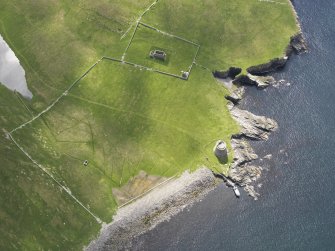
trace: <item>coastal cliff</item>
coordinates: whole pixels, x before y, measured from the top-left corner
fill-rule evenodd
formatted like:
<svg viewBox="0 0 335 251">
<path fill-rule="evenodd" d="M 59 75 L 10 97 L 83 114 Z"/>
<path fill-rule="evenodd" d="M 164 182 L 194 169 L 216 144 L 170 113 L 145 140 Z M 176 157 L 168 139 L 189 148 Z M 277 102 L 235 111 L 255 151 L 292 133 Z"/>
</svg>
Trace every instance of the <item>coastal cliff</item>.
<svg viewBox="0 0 335 251">
<path fill-rule="evenodd" d="M 270 134 L 278 128 L 278 124 L 275 120 L 262 116 L 258 116 L 248 111 L 240 109 L 237 107 L 242 99 L 245 92 L 245 86 L 255 86 L 260 89 L 276 84 L 276 80 L 271 76 L 266 74 L 283 69 L 292 54 L 299 54 L 307 52 L 308 48 L 302 32 L 300 32 L 291 37 L 289 44 L 286 49 L 284 57 L 272 59 L 267 63 L 250 67 L 247 69 L 248 75 L 232 75 L 231 72 L 235 73 L 235 67 L 230 68 L 226 71 L 216 71 L 212 73 L 216 77 L 224 77 L 228 78 L 239 87 L 230 93 L 232 94 L 225 96 L 228 101 L 228 107 L 232 116 L 241 127 L 240 133 L 233 135 L 231 142 L 232 148 L 234 152 L 234 160 L 230 167 L 229 177 L 245 189 L 244 190 L 256 200 L 260 194 L 255 191 L 253 184 L 261 175 L 263 168 L 252 164 L 252 161 L 259 159 L 257 155 L 249 144 L 248 140 L 267 140 Z"/>
</svg>

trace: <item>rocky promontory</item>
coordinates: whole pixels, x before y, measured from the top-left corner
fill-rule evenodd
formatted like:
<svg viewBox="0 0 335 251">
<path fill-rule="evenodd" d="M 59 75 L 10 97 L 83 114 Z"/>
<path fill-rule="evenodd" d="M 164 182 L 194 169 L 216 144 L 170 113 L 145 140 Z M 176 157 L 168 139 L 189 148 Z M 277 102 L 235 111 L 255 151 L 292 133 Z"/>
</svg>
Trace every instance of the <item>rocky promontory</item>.
<svg viewBox="0 0 335 251">
<path fill-rule="evenodd" d="M 240 133 L 232 136 L 235 138 L 240 138 L 244 137 L 255 140 L 267 140 L 271 132 L 276 130 L 278 126 L 275 120 L 262 116 L 258 116 L 248 111 L 240 109 L 236 107 L 231 107 L 230 111 L 233 117 L 238 123 L 241 127 Z"/>
<path fill-rule="evenodd" d="M 247 85 L 252 85 L 257 86 L 257 87 L 262 89 L 267 87 L 276 83 L 276 80 L 271 76 L 257 76 L 249 73 L 246 75 L 241 75 L 236 78 L 233 82 L 235 84 L 240 86 Z"/>
<path fill-rule="evenodd" d="M 132 203 L 119 209 L 113 219 L 113 222 L 104 226 L 98 238 L 90 243 L 86 250 L 122 250 L 131 248 L 131 240 L 143 233 L 153 228 L 159 223 L 168 219 L 185 208 L 185 205 L 189 205 L 200 199 L 217 186 L 217 180 L 210 169 L 206 168 L 201 168 L 191 174 L 187 171 L 178 178 L 173 179 L 165 184 L 160 185 Z M 277 71 L 285 66 L 289 56 L 293 53 L 301 53 L 308 49 L 302 34 L 299 33 L 291 38 L 289 46 L 287 47 L 285 56 L 271 60 L 267 63 L 249 67 L 246 75 L 241 75 L 242 69 L 235 67 L 231 67 L 227 70 L 216 70 L 212 72 L 214 77 L 227 80 L 238 86 L 231 93 L 225 96 L 228 101 L 228 107 L 232 116 L 240 126 L 241 129 L 239 133 L 232 136 L 231 141 L 231 145 L 234 155 L 233 163 L 231 163 L 228 175 L 230 179 L 243 188 L 251 196 L 256 200 L 259 196 L 253 185 L 254 183 L 261 175 L 263 168 L 252 163 L 259 157 L 250 145 L 250 140 L 267 140 L 270 134 L 278 128 L 277 122 L 264 116 L 259 116 L 237 107 L 242 99 L 245 92 L 245 85 L 255 86 L 259 88 L 265 88 L 276 83 L 275 79 L 271 76 L 266 76 L 266 74 Z"/>
<path fill-rule="evenodd" d="M 245 88 L 242 86 L 235 89 L 235 90 L 228 95 L 225 96 L 226 99 L 230 101 L 234 104 L 238 104 L 242 99 L 245 92 Z"/>
<path fill-rule="evenodd" d="M 290 38 L 290 40 L 289 44 L 286 49 L 285 54 L 285 56 L 279 58 L 275 58 L 266 63 L 254 66 L 247 68 L 248 73 L 253 75 L 262 76 L 270 73 L 275 72 L 281 69 L 286 65 L 287 61 L 292 54 L 293 52 L 297 54 L 300 54 L 305 52 L 308 50 L 307 43 L 301 31 L 295 35 Z"/>
<path fill-rule="evenodd" d="M 253 75 L 257 75 L 260 76 L 264 75 L 277 71 L 281 69 L 286 65 L 288 58 L 286 55 L 285 57 L 279 58 L 275 58 L 271 60 L 267 63 L 249 67 L 248 69 L 247 67 L 247 72 Z"/>
<path fill-rule="evenodd" d="M 258 156 L 254 151 L 250 145 L 249 142 L 244 139 L 232 139 L 231 141 L 231 145 L 234 152 L 234 157 L 233 162 L 231 166 L 231 169 L 235 169 L 236 167 L 241 166 L 249 162 L 258 158 Z"/>
<path fill-rule="evenodd" d="M 307 52 L 308 48 L 307 43 L 302 33 L 301 32 L 291 37 L 290 42 L 286 50 L 286 54 L 287 56 L 291 56 L 293 52 L 297 54 L 299 54 Z"/>
</svg>

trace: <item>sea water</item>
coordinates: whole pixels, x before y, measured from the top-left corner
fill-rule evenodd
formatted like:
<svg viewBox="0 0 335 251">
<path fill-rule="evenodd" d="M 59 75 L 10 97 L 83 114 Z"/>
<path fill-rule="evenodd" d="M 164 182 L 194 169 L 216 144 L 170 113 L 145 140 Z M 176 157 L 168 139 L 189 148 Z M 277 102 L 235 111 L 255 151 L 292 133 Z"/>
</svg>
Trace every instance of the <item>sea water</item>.
<svg viewBox="0 0 335 251">
<path fill-rule="evenodd" d="M 270 87 L 263 91 L 249 87 L 242 107 L 260 115 L 265 115 L 275 119 L 279 125 L 279 130 L 271 135 L 267 142 L 254 142 L 253 146 L 260 157 L 271 154 L 273 159 L 260 161 L 266 169 L 258 183 L 261 196 L 258 201 L 254 201 L 244 193 L 240 199 L 236 199 L 231 189 L 220 186 L 199 203 L 140 237 L 135 241 L 134 248 L 142 250 L 335 250 L 335 71 L 335 1 L 331 0 L 316 1 L 306 0 L 294 1 L 309 48 L 309 53 L 292 57 L 284 70 L 274 75 L 277 80 L 284 79 L 278 87 Z"/>
</svg>

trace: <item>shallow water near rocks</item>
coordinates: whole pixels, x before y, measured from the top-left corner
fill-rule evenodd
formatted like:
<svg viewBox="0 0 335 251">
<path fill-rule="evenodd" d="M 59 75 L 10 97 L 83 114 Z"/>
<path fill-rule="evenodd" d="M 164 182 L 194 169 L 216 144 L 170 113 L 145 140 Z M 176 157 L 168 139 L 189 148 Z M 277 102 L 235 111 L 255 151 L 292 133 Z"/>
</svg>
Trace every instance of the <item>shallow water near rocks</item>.
<svg viewBox="0 0 335 251">
<path fill-rule="evenodd" d="M 33 95 L 28 89 L 27 84 L 25 77 L 25 72 L 16 56 L 4 40 L 0 34 L 0 82 L 4 85 L 9 89 L 14 91 L 15 90 L 25 97 L 31 99 Z"/>
<path fill-rule="evenodd" d="M 300 0 L 294 2 L 310 49 L 309 53 L 291 58 L 285 70 L 274 75 L 277 80 L 285 79 L 282 84 L 262 91 L 252 88 L 248 88 L 242 107 L 258 115 L 264 115 L 276 120 L 279 125 L 278 131 L 272 134 L 267 142 L 252 142 L 257 154 L 263 159 L 262 163 L 266 169 L 259 183 L 259 189 L 261 196 L 258 201 L 254 201 L 243 192 L 241 199 L 236 199 L 231 189 L 221 186 L 211 193 L 202 201 L 151 231 L 137 238 L 134 244 L 134 249 L 141 250 L 335 250 L 335 244 L 335 135 L 334 131 L 335 119 L 334 99 L 335 91 L 334 76 L 335 54 L 335 2 L 331 0 L 319 1 Z M 269 154 L 273 154 L 271 159 L 262 158 Z"/>
</svg>

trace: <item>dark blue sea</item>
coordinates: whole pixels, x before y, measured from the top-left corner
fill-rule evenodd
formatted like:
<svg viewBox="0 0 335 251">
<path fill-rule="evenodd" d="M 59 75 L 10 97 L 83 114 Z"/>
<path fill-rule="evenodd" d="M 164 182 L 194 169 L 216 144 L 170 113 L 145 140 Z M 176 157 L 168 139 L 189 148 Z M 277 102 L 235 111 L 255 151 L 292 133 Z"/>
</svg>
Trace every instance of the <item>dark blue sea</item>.
<svg viewBox="0 0 335 251">
<path fill-rule="evenodd" d="M 302 28 L 309 45 L 309 53 L 292 57 L 284 70 L 274 75 L 277 80 L 286 79 L 285 83 L 278 88 L 272 87 L 262 91 L 249 87 L 242 107 L 255 113 L 273 118 L 279 123 L 279 130 L 271 135 L 267 142 L 254 142 L 253 146 L 260 157 L 272 154 L 272 159 L 261 162 L 267 168 L 258 183 L 262 183 L 260 200 L 254 201 L 244 193 L 240 199 L 236 199 L 232 191 L 224 186 L 219 187 L 200 202 L 137 239 L 134 247 L 143 250 L 335 250 L 335 80 L 335 0 L 295 0 L 294 3 L 301 22 Z"/>
</svg>

